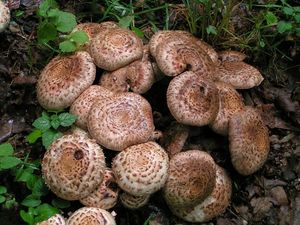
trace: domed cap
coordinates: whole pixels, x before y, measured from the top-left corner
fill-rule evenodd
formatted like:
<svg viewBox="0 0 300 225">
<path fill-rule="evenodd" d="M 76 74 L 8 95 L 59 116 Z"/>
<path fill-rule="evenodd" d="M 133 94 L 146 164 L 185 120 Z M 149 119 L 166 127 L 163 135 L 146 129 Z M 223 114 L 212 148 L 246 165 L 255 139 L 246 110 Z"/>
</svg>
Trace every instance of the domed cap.
<svg viewBox="0 0 300 225">
<path fill-rule="evenodd" d="M 262 82 L 264 78 L 258 70 L 252 66 L 241 61 L 225 61 L 221 63 L 216 72 L 216 79 L 223 82 L 228 83 L 234 86 L 234 88 L 239 89 L 248 89 L 257 86 Z"/>
<path fill-rule="evenodd" d="M 116 180 L 120 188 L 132 195 L 139 196 L 144 195 L 148 195 L 155 192 L 160 189 L 164 185 L 168 175 L 167 172 L 169 164 L 168 161 L 169 161 L 167 153 L 155 142 L 147 142 L 145 143 L 131 146 L 127 148 L 123 151 L 118 154 L 113 160 L 112 165 L 112 169 L 116 177 Z"/>
<path fill-rule="evenodd" d="M 104 177 L 102 183 L 92 192 L 86 197 L 82 199 L 80 199 L 80 201 L 83 205 L 91 207 L 95 207 L 105 209 L 109 209 L 115 206 L 117 202 L 118 199 L 119 189 L 116 183 L 114 174 L 113 173 L 111 169 L 107 168 L 106 168 L 104 173 Z"/>
<path fill-rule="evenodd" d="M 222 51 L 218 52 L 218 56 L 221 61 L 230 61 L 228 62 L 237 61 L 245 61 L 243 60 L 247 57 L 244 53 L 236 51 L 230 50 L 224 50 L 226 51 Z"/>
<path fill-rule="evenodd" d="M 105 160 L 104 155 L 100 146 L 96 144 L 94 140 L 87 138 L 82 135 L 65 135 L 58 139 L 51 144 L 46 152 L 42 161 L 42 171 L 45 182 L 50 189 L 59 197 L 68 200 L 77 200 L 85 197 L 91 193 L 102 182 L 105 165 Z"/>
<path fill-rule="evenodd" d="M 269 140 L 268 129 L 264 124 L 261 117 L 257 111 L 253 108 L 249 107 L 246 107 L 238 113 L 234 114 L 229 121 L 229 147 L 231 158 L 232 163 L 234 167 L 240 174 L 245 175 L 249 175 L 255 172 L 261 168 L 265 162 L 267 158 L 270 147 Z"/>
<path fill-rule="evenodd" d="M 88 114 L 90 110 L 92 105 L 96 99 L 99 100 L 113 95 L 113 92 L 101 86 L 97 85 L 92 85 L 83 92 L 73 103 L 70 108 L 70 113 L 77 116 L 77 120 L 76 120 L 75 124 L 81 128 L 86 130 L 87 128 L 87 122 Z"/>
<path fill-rule="evenodd" d="M 212 192 L 204 201 L 197 205 L 193 207 L 173 208 L 171 206 L 171 210 L 174 214 L 188 222 L 205 222 L 210 220 L 224 212 L 228 206 L 230 202 L 232 190 L 231 180 L 224 169 L 219 166 L 216 166 L 216 183 L 214 188 Z"/>
<path fill-rule="evenodd" d="M 92 137 L 96 139 L 99 144 L 109 149 L 113 150 L 120 151 L 131 145 L 142 143 L 148 141 L 152 134 L 155 128 L 153 123 L 152 110 L 150 105 L 146 99 L 139 95 L 134 93 L 119 93 L 100 101 L 96 101 L 91 108 L 88 119 L 88 129 Z"/>
<path fill-rule="evenodd" d="M 219 91 L 219 109 L 217 115 L 215 119 L 210 125 L 213 131 L 224 136 L 228 134 L 228 122 L 231 117 L 236 113 L 243 109 L 245 105 L 244 104 L 242 98 L 238 92 L 236 91 L 232 85 L 224 83 L 225 82 L 216 82 L 215 84 Z"/>
<path fill-rule="evenodd" d="M 215 185 L 216 171 L 216 166 L 214 161 L 212 157 L 207 153 L 203 151 L 197 150 L 190 150 L 185 152 L 181 152 L 177 154 L 171 158 L 168 173 L 168 178 L 166 183 L 163 189 L 165 199 L 167 203 L 170 207 L 174 207 L 193 206 L 200 203 L 202 201 L 212 192 Z"/>
<path fill-rule="evenodd" d="M 198 76 L 192 72 L 188 71 L 176 77 L 170 82 L 167 91 L 167 104 L 169 109 L 171 113 L 177 121 L 183 124 L 195 126 L 201 126 L 206 125 L 213 121 L 217 114 L 219 106 L 219 101 L 218 90 L 215 85 L 212 81 L 206 80 Z"/>
<path fill-rule="evenodd" d="M 71 215 L 67 221 L 67 225 L 116 225 L 115 219 L 114 218 L 109 212 L 103 209 L 92 207 L 84 207 L 77 210 Z"/>
<path fill-rule="evenodd" d="M 137 196 L 131 195 L 125 192 L 122 192 L 120 196 L 120 200 L 123 206 L 130 209 L 136 209 L 140 208 L 144 206 L 148 203 L 150 196 L 151 195 L 147 195 Z"/>
<path fill-rule="evenodd" d="M 95 78 L 96 72 L 96 68 L 92 61 L 92 59 L 87 52 L 77 52 L 72 55 L 66 56 L 58 56 L 51 60 L 41 73 L 39 79 L 37 83 L 37 97 L 39 102 L 43 108 L 50 110 L 60 110 L 69 107 L 82 92 L 92 85 Z"/>
<path fill-rule="evenodd" d="M 66 223 L 65 218 L 61 215 L 59 214 L 55 214 L 57 215 L 52 216 L 48 219 L 44 221 L 37 223 L 35 224 L 38 225 L 65 225 Z"/>
<path fill-rule="evenodd" d="M 5 2 L 0 1 L 0 32 L 4 31 L 4 30 L 8 25 L 10 21 L 10 11 L 8 7 L 3 3 Z"/>
<path fill-rule="evenodd" d="M 113 29 L 108 29 L 102 32 L 97 35 L 91 40 L 90 47 L 89 51 L 97 66 L 108 71 L 112 71 L 122 67 L 138 59 L 142 58 L 143 51 L 143 47 L 142 40 L 131 31 L 126 29 L 120 28 L 111 28 Z"/>
</svg>

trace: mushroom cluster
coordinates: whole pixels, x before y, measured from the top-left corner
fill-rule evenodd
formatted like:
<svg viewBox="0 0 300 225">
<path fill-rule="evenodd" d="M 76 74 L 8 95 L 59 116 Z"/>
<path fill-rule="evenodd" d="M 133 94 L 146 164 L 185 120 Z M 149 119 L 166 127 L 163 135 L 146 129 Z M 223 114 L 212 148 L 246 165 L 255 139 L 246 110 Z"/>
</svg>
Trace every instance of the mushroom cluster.
<svg viewBox="0 0 300 225">
<path fill-rule="evenodd" d="M 245 106 L 242 98 L 237 89 L 245 89 L 257 86 L 264 80 L 258 69 L 242 61 L 247 57 L 242 53 L 233 51 L 217 52 L 208 44 L 185 31 L 160 31 L 154 34 L 146 45 L 135 33 L 112 22 L 78 24 L 76 30 L 86 31 L 90 39 L 83 49 L 71 55 L 59 56 L 51 60 L 41 73 L 37 85 L 37 97 L 40 104 L 47 110 L 60 110 L 70 107 L 70 112 L 77 116 L 77 128 L 53 142 L 47 150 L 42 162 L 42 171 L 47 185 L 58 197 L 69 200 L 79 200 L 85 207 L 77 211 L 67 220 L 65 224 L 104 224 L 115 224 L 112 216 L 106 211 L 114 207 L 118 200 L 127 208 L 134 209 L 141 207 L 149 201 L 151 195 L 160 190 L 171 211 L 177 216 L 187 221 L 196 222 L 208 221 L 223 212 L 229 204 L 231 195 L 231 181 L 226 171 L 215 163 L 214 159 L 204 149 L 182 150 L 189 135 L 189 126 L 208 126 L 217 133 L 228 137 L 232 165 L 241 175 L 250 175 L 262 167 L 267 158 L 269 147 L 268 131 L 259 114 L 253 107 Z M 153 84 L 166 76 L 173 77 L 168 84 L 165 103 L 174 119 L 171 129 L 160 131 L 155 129 L 155 123 L 151 105 L 143 94 L 148 92 Z M 111 169 L 107 166 L 111 163 L 105 161 L 105 154 L 113 154 Z M 99 80 L 96 75 L 97 67 L 102 73 Z M 86 218 L 89 213 L 92 217 Z"/>
</svg>

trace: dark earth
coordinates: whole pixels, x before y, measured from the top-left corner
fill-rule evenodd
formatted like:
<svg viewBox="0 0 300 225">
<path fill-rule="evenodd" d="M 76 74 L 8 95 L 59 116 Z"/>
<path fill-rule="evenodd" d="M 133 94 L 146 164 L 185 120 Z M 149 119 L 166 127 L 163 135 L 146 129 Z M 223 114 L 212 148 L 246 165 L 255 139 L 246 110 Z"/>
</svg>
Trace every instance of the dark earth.
<svg viewBox="0 0 300 225">
<path fill-rule="evenodd" d="M 300 114 L 299 97 L 295 89 L 300 83 L 300 58 L 299 49 L 294 49 L 292 43 L 281 47 L 288 53 L 292 53 L 289 60 L 284 58 L 277 57 L 272 60 L 265 55 L 263 59 L 250 54 L 246 62 L 256 67 L 261 71 L 265 79 L 259 87 L 241 92 L 247 105 L 254 106 L 260 110 L 264 120 L 269 129 L 271 148 L 267 161 L 263 168 L 254 174 L 246 177 L 237 174 L 232 167 L 229 156 L 227 139 L 213 133 L 207 128 L 194 128 L 196 135 L 189 138 L 185 146 L 204 146 L 214 158 L 217 163 L 227 169 L 232 179 L 233 189 L 232 201 L 226 212 L 207 224 L 228 225 L 300 225 L 300 140 L 299 136 L 300 126 Z M 18 156 L 22 157 L 26 152 L 31 151 L 31 158 L 42 158 L 44 150 L 40 142 L 33 145 L 28 144 L 25 138 L 32 129 L 32 123 L 41 113 L 43 109 L 39 106 L 36 98 L 35 85 L 39 75 L 40 71 L 55 54 L 47 49 L 39 47 L 36 43 L 36 29 L 38 20 L 34 12 L 39 1 L 10 1 L 12 10 L 22 9 L 25 13 L 21 18 L 14 17 L 7 29 L 0 34 L 0 143 L 8 141 L 13 145 L 17 152 Z M 149 204 L 135 211 L 127 210 L 118 204 L 113 210 L 117 213 L 117 225 L 142 225 L 150 215 L 150 224 L 170 225 L 175 224 L 189 224 L 171 215 L 159 192 L 152 196 Z M 161 96 L 165 96 L 166 89 L 169 79 L 165 78 L 154 85 L 150 91 L 145 96 L 151 103 L 153 110 L 163 115 L 156 119 L 156 127 L 163 132 L 172 120 Z M 14 193 L 17 200 L 21 201 L 26 195 L 26 187 L 19 183 L 13 183 L 13 178 L 5 172 L 1 172 L 0 184 L 7 186 L 10 191 Z M 19 217 L 20 206 L 8 210 L 0 207 L 0 225 L 25 224 Z M 61 1 L 60 3 L 63 8 L 71 11 L 76 15 L 79 9 L 75 1 Z M 64 216 L 79 207 L 79 203 L 72 203 L 72 206 L 64 211 Z M 90 21 L 86 15 L 81 22 Z M 53 196 L 49 195 L 47 201 Z"/>
</svg>

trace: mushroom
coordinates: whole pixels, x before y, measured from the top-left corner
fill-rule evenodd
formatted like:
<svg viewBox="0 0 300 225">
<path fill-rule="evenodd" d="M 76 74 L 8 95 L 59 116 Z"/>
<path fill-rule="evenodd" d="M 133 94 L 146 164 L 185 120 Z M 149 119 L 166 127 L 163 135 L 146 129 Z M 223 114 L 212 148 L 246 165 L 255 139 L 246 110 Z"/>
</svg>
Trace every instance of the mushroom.
<svg viewBox="0 0 300 225">
<path fill-rule="evenodd" d="M 10 21 L 10 11 L 8 7 L 3 3 L 5 2 L 0 1 L 0 32 L 4 31 L 5 29 L 8 25 Z"/>
<path fill-rule="evenodd" d="M 240 174 L 245 175 L 249 175 L 255 172 L 260 169 L 263 165 L 267 158 L 270 147 L 268 132 L 267 128 L 264 124 L 262 119 L 260 115 L 254 108 L 250 107 L 246 107 L 238 113 L 234 114 L 229 121 L 229 128 L 228 132 L 229 140 L 229 147 L 231 158 L 232 163 L 234 167 Z"/>
<path fill-rule="evenodd" d="M 127 147 L 136 144 L 142 143 L 148 141 L 154 131 L 155 128 L 153 123 L 152 110 L 150 105 L 146 99 L 139 95 L 134 93 L 118 93 L 114 95 L 95 102 L 90 110 L 88 120 L 88 129 L 92 137 L 96 139 L 99 144 L 111 150 L 121 151 Z"/>
<path fill-rule="evenodd" d="M 85 130 L 87 129 L 87 121 L 89 110 L 90 110 L 92 105 L 95 101 L 96 100 L 100 100 L 109 96 L 113 96 L 113 92 L 101 86 L 97 85 L 92 85 L 83 92 L 72 104 L 70 108 L 70 113 L 77 116 L 78 117 L 75 123 L 76 125 Z"/>
<path fill-rule="evenodd" d="M 247 57 L 244 53 L 236 51 L 230 50 L 224 50 L 226 51 L 222 51 L 218 52 L 218 58 L 222 61 L 245 61 L 243 60 Z"/>
<path fill-rule="evenodd" d="M 203 151 L 197 150 L 188 150 L 188 151 L 175 154 L 170 160 L 170 163 L 168 173 L 168 177 L 163 190 L 164 197 L 167 203 L 171 207 L 182 207 L 193 206 L 201 202 L 210 194 L 211 194 L 215 185 L 216 171 L 216 166 L 214 161 L 212 157 L 207 153 Z"/>
<path fill-rule="evenodd" d="M 64 135 L 51 144 L 46 152 L 42 161 L 42 171 L 45 182 L 50 189 L 60 198 L 68 200 L 78 200 L 87 196 L 99 186 L 102 182 L 105 165 L 105 159 L 101 147 L 93 140 L 81 135 Z"/>
<path fill-rule="evenodd" d="M 215 84 L 219 91 L 219 109 L 217 115 L 215 119 L 210 125 L 213 131 L 224 136 L 228 134 L 228 122 L 231 117 L 236 113 L 243 109 L 245 105 L 244 104 L 242 98 L 238 92 L 236 91 L 232 85 L 222 82 L 216 82 Z"/>
<path fill-rule="evenodd" d="M 197 223 L 202 222 L 206 222 L 223 213 L 228 206 L 230 202 L 232 190 L 231 180 L 224 169 L 216 164 L 216 183 L 214 188 L 211 194 L 202 202 L 195 206 L 189 207 L 174 207 L 170 206 L 172 212 L 179 217 L 189 222 Z"/>
<path fill-rule="evenodd" d="M 119 28 L 111 28 L 99 33 L 92 39 L 90 43 L 90 47 L 89 51 L 97 66 L 101 68 L 106 70 L 111 71 L 115 70 L 127 65 L 132 62 L 141 58 L 143 54 L 143 45 L 142 40 L 131 31 L 127 29 Z"/>
<path fill-rule="evenodd" d="M 119 190 L 115 181 L 115 177 L 111 169 L 107 168 L 106 168 L 104 172 L 104 177 L 102 182 L 94 191 L 90 193 L 87 197 L 80 199 L 80 201 L 83 205 L 91 207 L 95 207 L 105 209 L 109 209 L 115 206 L 117 202 Z"/>
<path fill-rule="evenodd" d="M 167 104 L 169 109 L 171 113 L 177 121 L 183 124 L 195 126 L 201 126 L 206 125 L 212 122 L 216 117 L 218 111 L 219 105 L 219 101 L 218 90 L 213 82 L 202 78 L 198 76 L 193 72 L 187 71 L 176 77 L 172 79 L 168 86 L 167 93 Z"/>
<path fill-rule="evenodd" d="M 92 59 L 87 52 L 80 51 L 68 56 L 58 56 L 51 60 L 41 73 L 37 82 L 37 97 L 40 104 L 43 108 L 50 110 L 60 110 L 69 107 L 82 92 L 92 85 L 95 78 L 96 72 L 96 68 L 92 61 Z"/>
<path fill-rule="evenodd" d="M 68 225 L 116 225 L 115 218 L 107 211 L 103 209 L 92 207 L 82 207 L 74 212 L 68 219 L 66 223 Z"/>
<path fill-rule="evenodd" d="M 66 223 L 65 219 L 62 215 L 58 214 L 52 216 L 51 217 L 44 221 L 37 223 L 35 224 L 38 225 L 65 225 Z"/>
<path fill-rule="evenodd" d="M 122 192 L 120 196 L 120 200 L 123 206 L 130 209 L 136 209 L 140 208 L 144 206 L 148 203 L 150 196 L 150 195 L 135 196 L 127 193 L 126 192 Z"/>
<path fill-rule="evenodd" d="M 145 195 L 149 195 L 155 192 L 160 189 L 164 185 L 167 178 L 167 172 L 169 164 L 168 162 L 169 160 L 167 154 L 161 146 L 154 142 L 147 142 L 140 144 L 131 146 L 127 148 L 118 154 L 113 160 L 112 165 L 112 169 L 116 177 L 116 181 L 121 189 L 132 195 L 139 196 Z"/>
<path fill-rule="evenodd" d="M 240 61 L 223 61 L 218 67 L 216 72 L 216 76 L 215 76 L 218 81 L 223 81 L 221 82 L 229 83 L 235 87 L 233 88 L 240 89 L 247 89 L 260 85 L 264 78 L 258 70 L 252 66 L 244 62 Z"/>
</svg>

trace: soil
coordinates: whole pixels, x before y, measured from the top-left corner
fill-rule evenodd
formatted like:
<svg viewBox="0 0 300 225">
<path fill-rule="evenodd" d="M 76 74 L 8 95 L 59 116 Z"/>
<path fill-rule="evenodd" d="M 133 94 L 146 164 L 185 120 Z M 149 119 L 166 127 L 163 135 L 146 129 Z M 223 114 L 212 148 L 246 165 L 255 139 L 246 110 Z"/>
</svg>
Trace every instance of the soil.
<svg viewBox="0 0 300 225">
<path fill-rule="evenodd" d="M 271 148 L 267 161 L 261 170 L 252 175 L 244 177 L 235 172 L 230 162 L 227 139 L 212 132 L 206 127 L 194 129 L 197 136 L 188 138 L 188 144 L 204 146 L 211 154 L 217 163 L 226 168 L 232 178 L 233 192 L 231 203 L 226 212 L 207 224 L 228 225 L 300 225 L 300 219 L 300 140 L 299 136 L 300 126 L 300 116 L 298 96 L 293 91 L 300 78 L 299 52 L 289 61 L 279 59 L 271 64 L 277 66 L 272 68 L 269 64 L 261 64 L 269 60 L 253 61 L 256 55 L 248 57 L 248 62 L 258 68 L 262 73 L 265 79 L 259 87 L 241 92 L 247 105 L 252 105 L 259 109 L 269 129 Z M 38 21 L 33 12 L 36 6 L 25 1 L 11 1 L 21 5 L 10 6 L 15 9 L 20 8 L 26 13 L 22 18 L 14 18 L 9 27 L 0 36 L 0 143 L 8 141 L 14 146 L 20 156 L 30 150 L 33 158 L 41 158 L 44 150 L 40 142 L 30 146 L 25 139 L 32 128 L 32 122 L 39 116 L 43 109 L 39 105 L 36 98 L 35 85 L 41 70 L 54 54 L 49 50 L 40 48 L 36 44 L 36 30 Z M 135 211 L 125 209 L 119 204 L 113 209 L 117 215 L 117 225 L 141 225 L 151 215 L 149 224 L 189 224 L 172 215 L 167 206 L 161 198 L 161 193 L 157 192 L 151 198 L 149 204 Z M 169 79 L 165 78 L 154 85 L 150 91 L 145 96 L 151 103 L 154 111 L 159 112 L 162 116 L 155 121 L 157 128 L 164 131 L 172 120 L 166 106 L 162 104 Z M 23 207 L 15 207 L 8 210 L 0 207 L 0 225 L 25 224 L 19 217 L 19 210 Z M 14 191 L 17 201 L 24 199 L 26 187 L 13 183 L 11 175 L 1 172 L 0 182 Z M 65 209 L 65 215 L 77 207 L 80 203 L 74 202 L 71 208 Z"/>
</svg>

